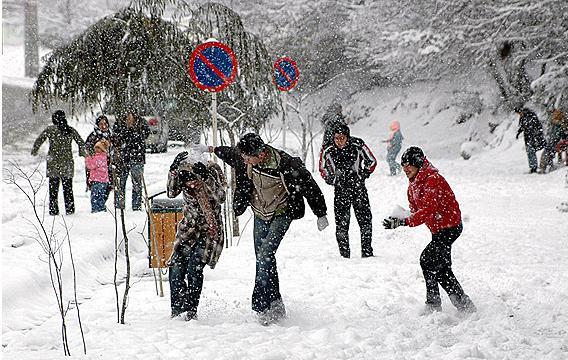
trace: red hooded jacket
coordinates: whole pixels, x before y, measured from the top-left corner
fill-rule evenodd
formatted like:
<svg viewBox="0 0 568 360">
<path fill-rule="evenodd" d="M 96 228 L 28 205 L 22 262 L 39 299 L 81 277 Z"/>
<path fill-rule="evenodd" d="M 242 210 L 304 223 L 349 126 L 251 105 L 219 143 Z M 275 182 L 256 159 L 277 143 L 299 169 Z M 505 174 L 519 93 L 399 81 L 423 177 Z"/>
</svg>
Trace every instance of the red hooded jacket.
<svg viewBox="0 0 568 360">
<path fill-rule="evenodd" d="M 419 170 L 416 176 L 409 184 L 407 193 L 411 212 L 411 216 L 406 219 L 406 225 L 413 227 L 418 226 L 425 223 L 433 235 L 443 229 L 458 226 L 461 222 L 461 213 L 459 205 L 451 188 L 443 176 L 439 174 L 437 169 L 425 159 L 423 165 Z"/>
</svg>

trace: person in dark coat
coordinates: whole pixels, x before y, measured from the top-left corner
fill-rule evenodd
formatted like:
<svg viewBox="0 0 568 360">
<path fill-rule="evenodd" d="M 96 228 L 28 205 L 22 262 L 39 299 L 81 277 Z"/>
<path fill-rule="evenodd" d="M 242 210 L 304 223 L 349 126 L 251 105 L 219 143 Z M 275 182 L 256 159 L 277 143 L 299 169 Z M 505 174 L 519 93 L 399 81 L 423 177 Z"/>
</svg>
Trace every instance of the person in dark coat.
<svg viewBox="0 0 568 360">
<path fill-rule="evenodd" d="M 322 145 L 321 150 L 333 145 L 334 141 L 334 132 L 335 128 L 339 125 L 346 125 L 347 121 L 345 117 L 342 112 L 343 110 L 341 104 L 337 102 L 333 102 L 327 109 L 325 113 L 322 118 L 322 123 L 324 127 L 324 133 Z"/>
<path fill-rule="evenodd" d="M 111 133 L 108 118 L 104 115 L 99 115 L 95 122 L 95 126 L 92 132 L 90 133 L 85 141 L 85 151 L 87 156 L 91 156 L 95 155 L 95 151 L 94 147 L 96 143 L 102 140 L 107 140 L 110 144 L 111 138 Z M 86 168 L 87 190 L 91 190 L 91 186 L 89 169 Z M 108 158 L 108 163 L 109 169 L 111 164 L 111 159 L 110 154 L 112 150 L 109 148 L 107 152 Z M 109 183 L 112 184 L 112 175 L 109 178 Z M 107 188 L 110 190 L 110 186 Z"/>
<path fill-rule="evenodd" d="M 265 326 L 287 315 L 280 291 L 275 254 L 292 221 L 303 217 L 305 212 L 304 197 L 316 216 L 318 229 L 323 230 L 328 224 L 326 215 L 327 211 L 324 197 L 319 187 L 301 160 L 282 151 L 265 144 L 258 134 L 248 133 L 241 138 L 236 147 L 219 146 L 214 148 L 203 145 L 197 145 L 194 150 L 213 152 L 222 160 L 234 169 L 236 174 L 236 186 L 233 205 L 235 215 L 240 216 L 250 205 L 254 214 L 254 245 L 256 257 L 256 271 L 255 284 L 252 296 L 252 308 L 258 315 L 259 322 Z"/>
<path fill-rule="evenodd" d="M 400 164 L 395 160 L 401 150 L 402 143 L 403 137 L 400 128 L 400 121 L 394 120 L 390 123 L 389 127 L 391 131 L 389 137 L 385 140 L 383 142 L 387 143 L 387 163 L 389 164 L 390 174 L 391 176 L 395 176 L 402 171 Z"/>
<path fill-rule="evenodd" d="M 118 184 L 118 189 L 115 189 L 115 206 L 121 209 L 125 209 L 125 193 L 126 183 L 129 173 L 132 178 L 132 209 L 135 211 L 141 211 L 142 189 L 142 181 L 144 170 L 146 146 L 145 141 L 150 132 L 148 125 L 144 119 L 131 111 L 127 111 L 123 119 L 115 124 L 113 128 L 112 142 L 114 149 L 113 166 L 115 166 L 116 178 L 115 182 Z"/>
<path fill-rule="evenodd" d="M 338 125 L 334 132 L 334 144 L 323 150 L 320 155 L 320 173 L 327 184 L 334 186 L 334 207 L 336 227 L 336 237 L 341 257 L 350 258 L 349 234 L 350 214 L 352 206 L 360 228 L 362 257 L 373 257 L 372 240 L 372 215 L 365 181 L 375 169 L 377 162 L 374 156 L 362 139 L 350 136 L 350 131 L 347 125 Z"/>
<path fill-rule="evenodd" d="M 394 229 L 400 226 L 406 226 L 415 227 L 425 223 L 432 234 L 432 240 L 423 251 L 420 257 L 420 262 L 426 285 L 426 312 L 441 311 L 441 300 L 439 290 L 439 284 L 446 291 L 453 305 L 461 312 L 475 312 L 476 308 L 472 301 L 465 293 L 452 270 L 451 250 L 453 242 L 461 235 L 463 228 L 459 205 L 452 190 L 446 180 L 426 158 L 420 148 L 412 146 L 403 153 L 401 161 L 404 171 L 409 180 L 409 184 L 407 194 L 410 207 L 411 215 L 405 218 L 390 217 L 383 220 L 383 226 L 387 229 Z"/>
<path fill-rule="evenodd" d="M 188 321 L 196 318 L 198 306 L 203 285 L 203 269 L 207 264 L 213 269 L 217 263 L 223 249 L 224 239 L 223 224 L 221 214 L 221 207 L 225 199 L 224 185 L 226 181 L 219 166 L 212 162 L 206 165 L 201 162 L 192 162 L 187 159 L 188 153 L 184 151 L 176 156 L 168 172 L 167 197 L 174 198 L 182 192 L 184 201 L 183 218 L 178 224 L 172 254 L 167 263 L 169 267 L 169 278 L 171 297 L 171 317 L 183 316 L 184 320 Z"/>
<path fill-rule="evenodd" d="M 538 163 L 536 152 L 544 148 L 546 144 L 543 131 L 543 128 L 536 114 L 531 110 L 527 108 L 522 108 L 518 107 L 513 110 L 519 115 L 519 127 L 516 136 L 517 140 L 522 132 L 524 134 L 524 138 L 526 149 L 529 165 L 529 173 L 537 173 Z"/>
<path fill-rule="evenodd" d="M 31 152 L 33 156 L 37 155 L 40 147 L 48 138 L 49 142 L 49 148 L 47 156 L 47 176 L 49 179 L 49 214 L 54 216 L 59 214 L 58 199 L 58 194 L 59 184 L 62 184 L 66 214 L 69 215 L 75 213 L 75 208 L 72 181 L 74 173 L 74 165 L 72 149 L 72 142 L 75 141 L 79 149 L 79 155 L 85 157 L 85 144 L 83 140 L 76 130 L 68 125 L 64 110 L 57 110 L 52 115 L 52 119 L 53 125 L 49 125 L 39 136 L 34 143 Z"/>
</svg>

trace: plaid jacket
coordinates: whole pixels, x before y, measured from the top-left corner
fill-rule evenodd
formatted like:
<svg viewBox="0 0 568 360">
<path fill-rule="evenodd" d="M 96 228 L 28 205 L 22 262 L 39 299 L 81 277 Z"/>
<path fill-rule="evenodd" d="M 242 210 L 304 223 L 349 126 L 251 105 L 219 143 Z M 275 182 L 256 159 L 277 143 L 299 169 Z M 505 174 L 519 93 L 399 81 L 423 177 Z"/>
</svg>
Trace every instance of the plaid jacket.
<svg viewBox="0 0 568 360">
<path fill-rule="evenodd" d="M 214 163 L 209 163 L 207 167 L 209 171 L 209 175 L 203 182 L 203 187 L 201 192 L 189 188 L 180 181 L 178 171 L 170 171 L 168 175 L 167 193 L 168 197 L 174 198 L 183 192 L 184 206 L 183 211 L 184 217 L 178 225 L 172 258 L 176 251 L 181 246 L 194 246 L 200 240 L 205 241 L 205 250 L 203 255 L 202 262 L 207 264 L 212 268 L 214 268 L 218 260 L 223 249 L 224 243 L 223 221 L 221 215 L 221 205 L 225 199 L 225 192 L 224 188 L 225 180 L 224 176 L 219 166 Z M 209 204 L 208 205 L 201 202 L 200 197 Z M 209 220 L 207 215 L 211 215 Z"/>
</svg>

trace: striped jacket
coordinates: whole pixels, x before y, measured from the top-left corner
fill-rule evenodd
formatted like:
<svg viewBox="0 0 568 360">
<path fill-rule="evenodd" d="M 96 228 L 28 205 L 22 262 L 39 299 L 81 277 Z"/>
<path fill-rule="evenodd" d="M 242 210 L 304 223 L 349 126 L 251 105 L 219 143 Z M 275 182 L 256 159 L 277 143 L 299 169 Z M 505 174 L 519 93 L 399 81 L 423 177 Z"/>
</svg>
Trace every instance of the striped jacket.
<svg viewBox="0 0 568 360">
<path fill-rule="evenodd" d="M 350 137 L 347 144 L 343 149 L 339 149 L 335 144 L 323 149 L 320 154 L 319 167 L 321 175 L 326 182 L 332 186 L 359 183 L 363 183 L 375 169 L 377 162 L 373 154 L 361 138 Z"/>
</svg>

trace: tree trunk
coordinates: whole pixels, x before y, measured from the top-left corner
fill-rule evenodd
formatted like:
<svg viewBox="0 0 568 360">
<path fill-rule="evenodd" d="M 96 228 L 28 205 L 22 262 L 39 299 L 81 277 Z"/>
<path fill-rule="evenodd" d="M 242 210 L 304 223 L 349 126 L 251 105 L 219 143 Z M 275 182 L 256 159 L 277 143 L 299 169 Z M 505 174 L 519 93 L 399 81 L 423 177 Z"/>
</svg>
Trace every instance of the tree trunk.
<svg viewBox="0 0 568 360">
<path fill-rule="evenodd" d="M 38 36 L 37 4 L 36 0 L 27 0 L 24 5 L 25 29 L 25 34 L 24 38 L 25 46 L 25 77 L 36 77 L 39 72 Z"/>
<path fill-rule="evenodd" d="M 123 296 L 122 308 L 120 320 L 120 324 L 125 324 L 125 312 L 127 307 L 128 299 L 128 295 L 130 287 L 130 268 L 129 249 L 129 245 L 125 221 L 124 213 L 124 209 L 120 209 L 120 214 L 121 220 L 122 230 L 124 241 L 125 253 L 126 267 L 125 288 Z"/>
</svg>

